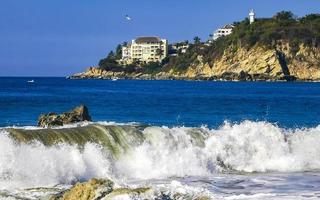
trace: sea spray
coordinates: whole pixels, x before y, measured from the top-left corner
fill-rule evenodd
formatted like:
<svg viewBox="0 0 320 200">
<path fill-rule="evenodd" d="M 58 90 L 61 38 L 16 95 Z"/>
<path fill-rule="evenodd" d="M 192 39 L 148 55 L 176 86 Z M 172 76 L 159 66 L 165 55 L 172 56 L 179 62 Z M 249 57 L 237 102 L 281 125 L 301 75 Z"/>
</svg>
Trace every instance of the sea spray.
<svg viewBox="0 0 320 200">
<path fill-rule="evenodd" d="M 122 175 L 125 175 L 125 177 L 142 179 L 161 178 L 176 176 L 180 177 L 194 175 L 208 175 L 209 173 L 207 167 L 207 159 L 203 151 L 205 138 L 209 136 L 210 132 L 204 129 L 194 129 L 182 127 L 177 128 L 157 127 L 148 127 L 143 132 L 146 138 L 143 144 L 133 148 L 125 155 L 122 156 L 116 163 L 116 167 Z"/>
<path fill-rule="evenodd" d="M 87 143 L 84 147 L 82 151 L 74 146 L 67 144 L 60 144 L 48 147 L 38 142 L 30 144 L 18 143 L 7 136 L 9 134 L 1 130 L 0 139 L 0 189 L 30 187 L 43 186 L 41 187 L 52 186 L 56 184 L 70 184 L 79 180 L 86 180 L 92 177 L 108 177 L 109 172 L 110 160 L 99 145 L 90 143 Z"/>
<path fill-rule="evenodd" d="M 86 180 L 90 178 L 103 178 L 110 177 L 115 180 L 165 179 L 169 177 L 208 176 L 223 172 L 233 171 L 250 172 L 287 172 L 316 171 L 320 170 L 320 127 L 305 129 L 288 130 L 280 128 L 273 124 L 266 122 L 259 122 L 246 121 L 236 124 L 230 124 L 226 123 L 218 129 L 177 127 L 170 128 L 166 127 L 151 127 L 131 125 L 89 125 L 84 127 L 72 128 L 28 130 L 16 129 L 7 129 L 0 132 L 0 189 L 11 187 L 30 187 L 40 185 L 70 184 L 78 180 Z"/>
<path fill-rule="evenodd" d="M 320 170 L 320 126 L 308 129 L 286 130 L 278 127 L 273 124 L 265 122 L 257 122 L 245 121 L 241 123 L 233 125 L 227 123 L 218 130 L 211 130 L 212 135 L 206 142 L 205 152 L 217 160 L 222 161 L 224 167 L 226 166 L 233 170 L 247 172 L 292 172 L 316 170 Z"/>
<path fill-rule="evenodd" d="M 285 139 L 284 131 L 272 124 L 263 122 L 254 122 L 246 121 L 242 123 L 233 125 L 227 123 L 218 130 L 212 130 L 213 136 L 206 141 L 205 153 L 207 153 L 208 157 L 212 157 L 216 159 L 220 165 L 220 167 L 227 168 L 234 170 L 247 172 L 262 171 L 262 172 L 271 170 L 273 171 L 286 170 L 293 160 L 289 156 L 289 146 Z"/>
</svg>

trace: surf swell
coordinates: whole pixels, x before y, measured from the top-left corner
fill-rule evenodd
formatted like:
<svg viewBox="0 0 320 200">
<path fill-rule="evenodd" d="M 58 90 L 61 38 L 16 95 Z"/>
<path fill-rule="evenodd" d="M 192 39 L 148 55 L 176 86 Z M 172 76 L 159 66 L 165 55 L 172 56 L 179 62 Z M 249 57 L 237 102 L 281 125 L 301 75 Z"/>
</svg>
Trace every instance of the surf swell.
<svg viewBox="0 0 320 200">
<path fill-rule="evenodd" d="M 132 125 L 109 125 L 93 124 L 81 127 L 54 129 L 39 129 L 31 130 L 14 128 L 1 130 L 0 139 L 0 188 L 18 187 L 43 185 L 69 184 L 77 180 L 86 180 L 93 177 L 110 178 L 118 180 L 135 179 L 158 179 L 176 176 L 180 177 L 189 176 L 210 176 L 210 174 L 225 172 L 230 170 L 245 172 L 264 172 L 273 171 L 286 172 L 320 170 L 320 126 L 314 128 L 290 130 L 282 129 L 268 122 L 257 122 L 245 121 L 239 124 L 230 124 L 226 123 L 218 129 L 175 127 L 171 128 L 165 127 L 152 127 Z"/>
</svg>

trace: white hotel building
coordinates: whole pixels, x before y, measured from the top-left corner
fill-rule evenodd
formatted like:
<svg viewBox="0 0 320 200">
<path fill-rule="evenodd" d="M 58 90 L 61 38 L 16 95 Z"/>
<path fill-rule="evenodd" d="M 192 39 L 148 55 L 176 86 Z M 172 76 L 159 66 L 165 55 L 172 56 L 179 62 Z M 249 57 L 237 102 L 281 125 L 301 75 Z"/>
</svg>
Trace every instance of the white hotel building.
<svg viewBox="0 0 320 200">
<path fill-rule="evenodd" d="M 166 39 L 162 39 L 158 37 L 139 37 L 133 40 L 132 39 L 132 43 L 122 47 L 122 61 L 129 64 L 133 62 L 134 61 L 138 61 L 147 63 L 150 62 L 161 62 L 168 54 L 168 42 Z"/>
<path fill-rule="evenodd" d="M 232 33 L 232 31 L 234 27 L 233 25 L 226 25 L 223 27 L 218 29 L 214 32 L 213 37 L 213 38 L 211 39 L 216 40 L 221 37 L 226 36 Z"/>
</svg>

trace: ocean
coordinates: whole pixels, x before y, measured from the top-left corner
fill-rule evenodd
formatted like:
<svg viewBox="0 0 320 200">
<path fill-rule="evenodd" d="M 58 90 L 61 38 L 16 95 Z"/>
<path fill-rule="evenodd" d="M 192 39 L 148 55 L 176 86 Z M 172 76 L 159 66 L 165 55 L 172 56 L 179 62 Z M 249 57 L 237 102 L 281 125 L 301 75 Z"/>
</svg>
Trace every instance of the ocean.
<svg viewBox="0 0 320 200">
<path fill-rule="evenodd" d="M 16 125 L 20 126 L 31 125 L 36 125 L 38 117 L 42 113 L 67 111 L 80 104 L 87 105 L 94 121 L 112 121 L 122 123 L 135 122 L 154 125 L 181 126 L 197 127 L 203 125 L 216 128 L 220 126 L 226 121 L 237 123 L 247 120 L 256 121 L 265 121 L 276 124 L 281 127 L 291 128 L 314 127 L 320 123 L 320 90 L 319 83 L 294 83 L 238 82 L 177 81 L 151 81 L 129 80 L 110 81 L 106 80 L 68 80 L 64 78 L 0 78 L 0 126 L 7 126 Z M 30 79 L 35 79 L 35 83 L 26 83 Z"/>
<path fill-rule="evenodd" d="M 69 187 L 77 181 L 86 181 L 92 178 L 110 178 L 118 184 L 128 187 L 147 186 L 162 194 L 168 199 L 174 199 L 175 194 L 186 194 L 181 199 L 195 199 L 201 195 L 205 195 L 213 199 L 320 199 L 320 83 L 284 82 L 227 82 L 193 81 L 101 80 L 70 80 L 63 78 L 24 78 L 1 77 L 0 85 L 0 199 L 48 199 L 50 195 Z M 81 104 L 86 104 L 94 122 L 71 125 L 56 128 L 52 132 L 36 127 L 38 117 L 42 113 L 67 111 Z M 53 133 L 59 142 L 50 144 L 48 138 Z M 128 195 L 120 199 L 140 199 Z M 78 136 L 86 142 L 79 144 Z M 92 135 L 93 132 L 98 135 L 95 141 Z M 20 139 L 27 135 L 27 142 Z M 69 140 L 58 140 L 63 136 Z M 152 199 L 161 199 L 155 195 Z M 27 83 L 32 79 L 35 83 Z M 13 132 L 20 137 L 15 138 Z"/>
</svg>

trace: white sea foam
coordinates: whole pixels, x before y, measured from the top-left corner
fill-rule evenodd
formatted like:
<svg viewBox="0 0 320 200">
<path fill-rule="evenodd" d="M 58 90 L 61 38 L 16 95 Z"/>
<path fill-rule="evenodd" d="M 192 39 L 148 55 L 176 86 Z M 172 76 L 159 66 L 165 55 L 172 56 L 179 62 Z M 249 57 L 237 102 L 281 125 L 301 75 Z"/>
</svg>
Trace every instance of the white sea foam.
<svg viewBox="0 0 320 200">
<path fill-rule="evenodd" d="M 265 172 L 269 171 L 284 172 L 320 170 L 320 126 L 308 129 L 286 130 L 267 122 L 257 122 L 245 121 L 239 124 L 225 124 L 217 129 L 209 129 L 204 127 L 197 129 L 182 127 L 169 128 L 165 127 L 148 127 L 143 132 L 146 138 L 144 143 L 130 148 L 116 160 L 112 159 L 98 145 L 89 143 L 81 150 L 76 146 L 61 144 L 57 146 L 47 147 L 39 143 L 31 144 L 17 144 L 3 130 L 0 135 L 0 189 L 11 187 L 29 187 L 62 184 L 69 184 L 76 180 L 84 180 L 94 177 L 111 177 L 119 180 L 136 179 L 164 179 L 170 177 L 199 176 L 209 176 L 225 170 L 232 170 L 248 172 Z M 202 144 L 196 144 L 196 140 L 190 135 L 189 131 L 198 131 L 204 140 Z"/>
<path fill-rule="evenodd" d="M 240 171 L 251 172 L 255 172 L 278 171 L 283 172 L 301 171 L 320 170 L 320 127 L 308 129 L 286 130 L 280 128 L 272 124 L 264 122 L 254 122 L 246 121 L 242 123 L 235 125 L 226 124 L 221 128 L 217 130 L 212 130 L 212 135 L 206 142 L 205 152 L 214 158 L 218 158 L 223 161 L 223 164 L 229 166 L 233 169 Z"/>
<path fill-rule="evenodd" d="M 61 126 L 53 127 L 52 128 L 52 129 L 56 129 L 73 128 L 87 126 L 91 124 L 95 124 L 92 122 L 77 122 L 79 123 L 66 124 Z M 10 126 L 2 127 L 7 129 L 11 128 L 16 129 L 33 130 L 37 130 L 46 129 L 46 127 L 30 126 L 17 126 L 13 125 L 15 126 Z"/>
<path fill-rule="evenodd" d="M 189 135 L 185 133 L 191 128 L 182 128 L 184 127 L 170 129 L 166 127 L 151 127 L 144 130 L 147 140 L 142 145 L 133 148 L 126 154 L 121 157 L 116 163 L 116 167 L 120 175 L 131 178 L 147 179 L 154 178 L 163 178 L 172 176 L 176 176 L 205 175 L 209 175 L 206 164 L 205 155 L 202 148 L 193 144 Z"/>
<path fill-rule="evenodd" d="M 83 122 L 79 122 L 68 124 L 63 125 L 61 126 L 51 127 L 51 129 L 58 129 L 73 128 L 82 127 L 94 124 L 107 125 L 105 126 L 112 125 L 139 125 L 139 123 L 135 122 L 120 123 L 112 121 L 101 121 L 93 122 L 85 121 Z M 0 127 L 0 128 L 5 129 L 13 128 L 14 129 L 34 130 L 48 129 L 46 128 L 48 127 L 30 126 L 18 126 L 14 125 L 12 126 Z"/>
<path fill-rule="evenodd" d="M 109 161 L 106 155 L 102 152 L 100 147 L 95 144 L 86 144 L 82 152 L 76 147 L 65 144 L 52 147 L 47 147 L 38 143 L 30 144 L 17 144 L 2 131 L 0 135 L 0 189 L 19 187 L 51 186 L 57 184 L 69 184 L 77 180 L 82 179 L 86 180 L 92 177 L 108 177 Z"/>
<path fill-rule="evenodd" d="M 271 171 L 286 172 L 303 171 L 320 170 L 320 127 L 308 129 L 299 129 L 294 131 L 282 129 L 270 123 L 264 122 L 254 122 L 246 121 L 239 124 L 232 125 L 227 123 L 217 130 L 210 130 L 206 128 L 202 128 L 202 132 L 205 136 L 205 146 L 203 147 L 194 145 L 187 132 L 191 128 L 165 128 L 156 127 L 145 129 L 144 134 L 148 135 L 149 140 L 143 144 L 132 149 L 127 154 L 122 156 L 116 164 L 117 169 L 126 177 L 151 179 L 149 178 L 161 178 L 173 176 L 204 176 L 224 170 L 233 170 L 247 172 L 264 172 Z"/>
</svg>

